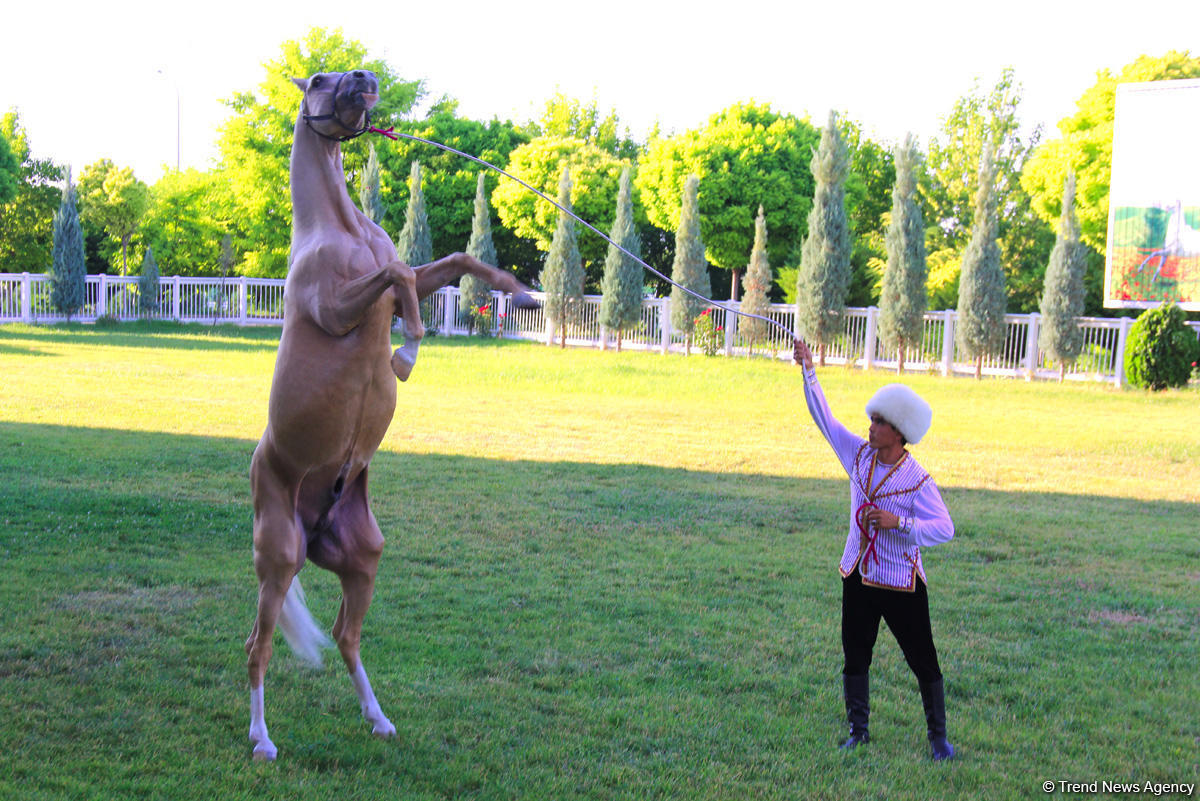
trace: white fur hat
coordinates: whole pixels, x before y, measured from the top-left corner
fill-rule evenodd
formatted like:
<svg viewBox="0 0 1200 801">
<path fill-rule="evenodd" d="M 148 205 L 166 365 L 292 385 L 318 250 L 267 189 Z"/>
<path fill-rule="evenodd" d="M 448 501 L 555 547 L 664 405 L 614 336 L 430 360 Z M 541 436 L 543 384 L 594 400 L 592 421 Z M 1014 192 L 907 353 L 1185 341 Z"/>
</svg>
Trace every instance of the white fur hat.
<svg viewBox="0 0 1200 801">
<path fill-rule="evenodd" d="M 878 390 L 865 406 L 868 415 L 877 414 L 897 429 L 908 443 L 915 444 L 928 432 L 932 418 L 932 410 L 928 403 L 906 385 L 893 383 L 885 386 Z"/>
</svg>

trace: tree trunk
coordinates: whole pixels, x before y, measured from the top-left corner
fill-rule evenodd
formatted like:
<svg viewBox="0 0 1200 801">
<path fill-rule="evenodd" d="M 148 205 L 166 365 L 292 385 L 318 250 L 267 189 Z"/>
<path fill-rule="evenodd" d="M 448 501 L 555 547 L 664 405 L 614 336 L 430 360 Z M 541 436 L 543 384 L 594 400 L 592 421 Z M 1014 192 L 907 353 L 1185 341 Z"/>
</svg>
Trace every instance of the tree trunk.
<svg viewBox="0 0 1200 801">
<path fill-rule="evenodd" d="M 904 372 L 905 358 L 905 351 L 906 345 L 904 341 L 900 339 L 899 346 L 898 357 L 897 374 L 901 376 Z"/>
<path fill-rule="evenodd" d="M 976 369 L 975 370 L 975 376 L 977 380 L 981 379 L 981 374 L 983 357 L 984 356 L 980 355 L 976 357 L 975 362 Z"/>
<path fill-rule="evenodd" d="M 1065 362 L 1061 362 L 1060 365 L 1060 373 L 1059 382 L 1060 384 L 1064 382 L 1066 368 L 1067 366 Z"/>
<path fill-rule="evenodd" d="M 617 334 L 616 349 L 619 354 L 622 348 L 623 334 L 623 329 L 618 329 Z"/>
<path fill-rule="evenodd" d="M 739 293 L 741 269 L 734 269 L 731 271 L 732 275 L 730 297 L 731 301 L 739 301 Z"/>
<path fill-rule="evenodd" d="M 827 347 L 825 343 L 820 343 L 818 346 L 818 363 L 820 367 L 825 367 L 826 363 L 826 349 Z"/>
</svg>

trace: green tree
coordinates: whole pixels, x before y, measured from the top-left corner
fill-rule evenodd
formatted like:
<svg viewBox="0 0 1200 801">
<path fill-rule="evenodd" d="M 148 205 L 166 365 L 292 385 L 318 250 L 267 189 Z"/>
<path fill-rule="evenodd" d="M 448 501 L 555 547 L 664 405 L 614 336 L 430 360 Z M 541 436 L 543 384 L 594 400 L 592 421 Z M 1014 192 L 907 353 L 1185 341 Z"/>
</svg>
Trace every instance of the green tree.
<svg viewBox="0 0 1200 801">
<path fill-rule="evenodd" d="M 903 374 L 906 349 L 921 342 L 923 331 L 923 319 L 926 306 L 926 282 L 927 276 L 924 219 L 917 192 L 920 153 L 915 139 L 910 134 L 897 149 L 895 156 L 895 181 L 892 191 L 892 206 L 886 239 L 887 259 L 880 297 L 879 335 L 886 348 L 898 351 L 898 372 Z"/>
<path fill-rule="evenodd" d="M 1080 240 L 1080 227 L 1074 211 L 1075 175 L 1068 171 L 1061 204 L 1062 212 L 1056 240 L 1045 275 L 1045 284 L 1040 308 L 1042 317 L 1039 333 L 1039 348 L 1060 365 L 1060 381 L 1064 378 L 1067 366 L 1074 363 L 1082 348 L 1083 335 L 1076 318 L 1084 313 L 1084 272 L 1086 264 L 1086 247 Z"/>
<path fill-rule="evenodd" d="M 51 303 L 54 308 L 66 316 L 68 320 L 83 307 L 85 296 L 86 269 L 84 251 L 84 237 L 77 206 L 75 186 L 68 172 L 60 206 L 53 219 L 53 248 L 50 274 L 51 288 Z"/>
<path fill-rule="evenodd" d="M 628 165 L 609 153 L 580 139 L 542 135 L 512 151 L 506 171 L 547 195 L 552 193 L 564 167 L 568 168 L 572 177 L 572 209 L 599 230 L 611 229 L 614 209 L 611 200 L 617 193 L 621 171 Z M 501 181 L 491 197 L 501 223 L 519 236 L 534 240 L 542 251 L 547 250 L 559 223 L 558 211 L 550 204 L 539 199 L 524 187 L 512 181 Z M 602 262 L 606 253 L 606 243 L 599 237 L 588 235 L 580 239 L 577 245 L 587 271 L 587 284 L 597 286 L 602 277 Z M 635 205 L 635 219 L 639 211 Z"/>
<path fill-rule="evenodd" d="M 62 192 L 58 185 L 63 177 L 63 170 L 51 161 L 34 158 L 25 132 L 15 111 L 11 111 L 0 117 L 0 135 L 19 162 L 19 182 L 15 198 L 0 204 L 0 270 L 11 272 L 43 272 L 51 262 L 53 219 L 62 199 Z"/>
<path fill-rule="evenodd" d="M 811 168 L 816 184 L 813 205 L 808 217 L 807 234 L 802 247 L 801 262 L 797 282 L 796 319 L 797 331 L 818 343 L 819 363 L 824 366 L 826 348 L 843 329 L 842 315 L 850 279 L 850 257 L 852 245 L 844 201 L 844 185 L 849 169 L 849 154 L 838 127 L 836 113 L 832 112 L 821 136 L 820 148 L 813 154 Z"/>
<path fill-rule="evenodd" d="M 846 210 L 852 236 L 851 277 L 846 302 L 847 306 L 868 306 L 876 304 L 880 295 L 883 272 L 887 257 L 886 239 L 891 195 L 897 172 L 890 149 L 866 137 L 859 124 L 839 114 L 839 129 L 850 154 L 850 166 L 845 185 Z M 797 252 L 792 260 L 795 265 L 800 260 Z"/>
<path fill-rule="evenodd" d="M 979 170 L 971 236 L 963 261 L 958 297 L 958 314 L 955 326 L 955 342 L 976 365 L 976 379 L 980 378 L 983 358 L 1000 350 L 1004 342 L 1006 331 L 1005 324 L 1006 300 L 1004 276 L 997 237 L 996 190 L 993 183 L 996 170 L 990 143 L 985 145 Z"/>
<path fill-rule="evenodd" d="M 605 262 L 602 286 L 602 298 L 598 314 L 599 324 L 617 333 L 617 351 L 621 350 L 623 334 L 640 324 L 643 293 L 642 267 L 637 261 L 610 244 Z M 634 222 L 632 190 L 632 170 L 627 166 L 621 173 L 616 203 L 615 218 L 609 238 L 635 256 L 640 257 L 640 237 Z"/>
<path fill-rule="evenodd" d="M 486 264 L 496 266 L 497 257 L 492 235 L 489 208 L 486 193 L 486 175 L 481 171 L 477 177 L 477 186 L 475 199 L 472 229 L 466 252 Z M 490 287 L 479 279 L 467 274 L 460 279 L 460 309 L 466 309 L 471 328 L 474 330 L 476 321 L 470 310 L 479 308 L 487 304 L 491 298 Z"/>
<path fill-rule="evenodd" d="M 242 254 L 241 269 L 247 275 L 280 277 L 286 274 L 291 230 L 291 203 L 289 191 L 289 161 L 293 132 L 302 95 L 291 81 L 292 77 L 308 77 L 319 72 L 342 72 L 357 69 L 371 70 L 379 80 L 379 100 L 371 115 L 374 123 L 381 127 L 395 125 L 401 115 L 409 111 L 422 92 L 421 82 L 403 82 L 384 61 L 368 59 L 364 45 L 345 37 L 340 28 L 330 31 L 314 27 L 303 39 L 284 41 L 279 57 L 265 64 L 266 74 L 256 91 L 239 92 L 226 102 L 232 113 L 220 129 L 217 142 L 221 166 L 229 182 L 233 204 L 232 214 L 235 251 Z M 353 175 L 366 164 L 368 145 L 360 139 L 341 145 L 345 168 Z"/>
<path fill-rule="evenodd" d="M 193 169 L 167 171 L 150 189 L 151 203 L 140 227 L 139 238 L 141 246 L 153 249 L 161 269 L 170 275 L 193 276 L 214 276 L 220 274 L 216 256 L 217 244 L 232 225 L 232 198 L 225 175 L 221 170 L 202 172 Z"/>
<path fill-rule="evenodd" d="M 96 229 L 102 229 L 119 245 L 121 258 L 119 272 L 123 276 L 128 274 L 128 247 L 150 205 L 150 192 L 148 187 L 135 176 L 130 167 L 119 168 L 108 159 L 102 159 L 85 168 L 79 178 L 81 218 L 85 224 Z"/>
<path fill-rule="evenodd" d="M 416 267 L 433 261 L 432 239 L 422 189 L 422 175 L 419 161 L 412 161 L 409 183 L 409 199 L 407 204 L 405 224 L 397 240 L 396 247 L 399 260 Z"/>
<path fill-rule="evenodd" d="M 971 93 L 959 99 L 944 120 L 942 134 L 930 141 L 923 191 L 928 210 L 927 249 L 929 256 L 929 293 L 932 307 L 955 306 L 962 255 L 974 229 L 974 201 L 978 187 L 977 169 L 985 146 L 990 145 L 994 164 L 994 188 L 997 198 L 997 235 L 1001 261 L 1014 307 L 1034 311 L 1048 254 L 1053 242 L 1053 230 L 1033 213 L 1029 196 L 1020 185 L 1020 174 L 1042 135 L 1039 127 L 1027 140 L 1021 136 L 1020 106 L 1023 88 L 1008 67 L 988 93 L 982 91 L 977 80 Z"/>
<path fill-rule="evenodd" d="M 388 211 L 382 226 L 391 233 L 402 229 L 408 196 L 407 177 L 412 160 L 421 160 L 423 174 L 422 186 L 432 238 L 435 259 L 460 249 L 472 232 L 472 208 L 466 201 L 476 189 L 478 166 L 462 157 L 414 140 L 400 139 L 379 150 L 381 169 L 381 196 Z M 454 103 L 445 99 L 433 107 L 425 120 L 396 122 L 396 131 L 438 142 L 502 168 L 508 164 L 510 152 L 530 139 L 511 122 L 494 120 L 486 123 L 456 117 Z M 542 258 L 535 243 L 499 226 L 492 231 L 496 252 L 496 265 L 512 271 L 526 283 L 535 281 Z M 489 195 L 500 176 L 490 173 L 487 178 Z"/>
<path fill-rule="evenodd" d="M 770 305 L 769 294 L 772 284 L 772 277 L 767 246 L 767 226 L 763 208 L 760 206 L 755 222 L 755 238 L 746 272 L 743 281 L 744 298 L 740 309 L 749 314 L 765 316 L 769 310 Z M 752 356 L 755 343 L 766 336 L 767 324 L 764 320 L 744 316 L 739 323 L 739 331 L 749 342 L 749 352 Z"/>
<path fill-rule="evenodd" d="M 543 114 L 539 121 L 531 123 L 528 128 L 536 138 L 542 136 L 579 139 L 622 160 L 636 159 L 640 148 L 629 136 L 627 132 L 623 137 L 618 134 L 619 120 L 615 108 L 606 114 L 601 113 L 594 98 L 587 104 L 558 92 L 545 103 Z"/>
<path fill-rule="evenodd" d="M 9 144 L 7 137 L 0 135 L 0 205 L 8 203 L 16 197 L 21 183 L 21 163 Z"/>
<path fill-rule="evenodd" d="M 139 312 L 142 316 L 151 317 L 157 315 L 159 310 L 160 284 L 160 274 L 151 248 L 148 248 L 144 256 L 138 281 L 138 304 Z"/>
<path fill-rule="evenodd" d="M 672 329 L 683 333 L 685 337 L 685 350 L 689 354 L 695 327 L 695 317 L 708 306 L 707 302 L 688 293 L 681 286 L 704 298 L 711 297 L 711 286 L 701 225 L 699 202 L 699 178 L 695 175 L 688 175 L 684 183 L 680 213 L 676 234 L 676 243 L 671 278 L 678 286 L 674 286 L 670 295 L 671 323 Z"/>
<path fill-rule="evenodd" d="M 1192 57 L 1188 51 L 1169 51 L 1161 56 L 1142 55 L 1115 73 L 1105 69 L 1098 72 L 1096 82 L 1078 98 L 1074 114 L 1059 121 L 1057 126 L 1061 136 L 1040 145 L 1023 167 L 1020 178 L 1022 188 L 1030 196 L 1032 208 L 1042 222 L 1053 225 L 1061 216 L 1062 188 L 1069 170 L 1076 174 L 1075 207 L 1080 226 L 1081 240 L 1089 249 L 1085 274 L 1085 313 L 1100 313 L 1103 309 L 1103 289 L 1104 253 L 1106 247 L 1116 87 L 1121 83 L 1200 78 L 1200 57 Z"/>
<path fill-rule="evenodd" d="M 380 164 L 373 143 L 369 148 L 369 156 L 360 178 L 359 200 L 362 211 L 371 221 L 377 224 L 381 224 L 385 216 L 385 210 L 381 199 L 380 188 Z"/>
<path fill-rule="evenodd" d="M 560 335 L 560 346 L 565 347 L 566 327 L 576 316 L 583 301 L 584 275 L 582 260 L 577 246 L 574 219 L 565 212 L 559 211 L 558 222 L 540 278 L 545 297 L 544 309 L 547 318 Z M 571 198 L 572 185 L 569 167 L 563 167 L 560 180 L 557 201 L 565 210 L 572 211 Z"/>
<path fill-rule="evenodd" d="M 679 229 L 681 210 L 679 189 L 688 175 L 696 175 L 704 186 L 699 198 L 699 213 L 707 260 L 718 268 L 731 271 L 730 296 L 736 298 L 740 274 L 753 241 L 753 221 L 757 207 L 763 205 L 771 235 L 770 262 L 782 265 L 806 233 L 804 222 L 810 208 L 814 184 L 808 160 L 820 134 L 807 122 L 792 116 L 774 112 L 769 105 L 736 104 L 713 116 L 704 127 L 669 138 L 652 139 L 639 163 L 636 182 L 650 223 L 666 231 Z"/>
</svg>

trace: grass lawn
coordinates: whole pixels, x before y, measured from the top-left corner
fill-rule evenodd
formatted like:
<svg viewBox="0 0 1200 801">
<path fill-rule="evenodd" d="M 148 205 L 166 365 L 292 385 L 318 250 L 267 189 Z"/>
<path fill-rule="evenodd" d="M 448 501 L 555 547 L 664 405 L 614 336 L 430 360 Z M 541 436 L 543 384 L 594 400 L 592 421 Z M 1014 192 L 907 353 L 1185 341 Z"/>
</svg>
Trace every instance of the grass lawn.
<svg viewBox="0 0 1200 801">
<path fill-rule="evenodd" d="M 499 340 L 429 339 L 410 381 L 400 386 L 397 416 L 371 468 L 374 510 L 389 541 L 364 636 L 363 659 L 398 738 L 372 739 L 335 651 L 321 670 L 303 668 L 280 641 L 267 678 L 267 723 L 281 754 L 274 765 L 251 762 L 243 644 L 257 595 L 251 562 L 248 460 L 263 427 L 278 330 L 129 325 L 106 331 L 83 326 L 0 328 L 0 799 L 816 799 L 1039 798 L 1045 781 L 1196 782 L 1200 777 L 1200 393 L 1194 388 L 1151 395 L 1095 384 L 905 377 L 935 408 L 932 431 L 913 451 L 938 481 L 959 530 L 953 542 L 925 552 L 936 642 L 946 679 L 949 732 L 960 758 L 947 765 L 930 764 L 917 685 L 889 633 L 881 631 L 872 672 L 872 743 L 847 756 L 833 747 L 843 732 L 838 573 L 848 502 L 848 481 L 806 415 L 798 368 L 780 362 L 570 350 Z M 835 415 L 865 432 L 865 399 L 894 375 L 833 368 L 818 371 Z M 331 625 L 339 598 L 334 577 L 310 566 L 302 574 L 315 617 Z"/>
</svg>

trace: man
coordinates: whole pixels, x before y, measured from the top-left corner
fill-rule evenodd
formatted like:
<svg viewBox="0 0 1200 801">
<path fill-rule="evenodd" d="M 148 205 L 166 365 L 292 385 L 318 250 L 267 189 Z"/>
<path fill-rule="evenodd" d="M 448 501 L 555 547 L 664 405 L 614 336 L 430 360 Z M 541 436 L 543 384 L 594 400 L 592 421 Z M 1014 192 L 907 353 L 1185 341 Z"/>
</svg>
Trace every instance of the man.
<svg viewBox="0 0 1200 801">
<path fill-rule="evenodd" d="M 955 529 L 935 483 L 905 448 L 920 441 L 930 426 L 932 415 L 929 405 L 908 387 L 896 383 L 881 388 L 865 406 L 871 423 L 867 441 L 850 432 L 832 416 L 816 377 L 809 348 L 798 338 L 794 344 L 794 360 L 803 367 L 805 400 L 814 421 L 847 472 L 851 482 L 851 512 L 848 535 L 839 568 L 843 579 L 842 622 L 844 696 L 851 735 L 839 746 L 847 750 L 869 742 L 869 667 L 881 617 L 889 625 L 919 683 L 933 760 L 952 759 L 954 751 L 946 736 L 943 683 L 932 635 L 920 548 L 951 540 Z"/>
</svg>

